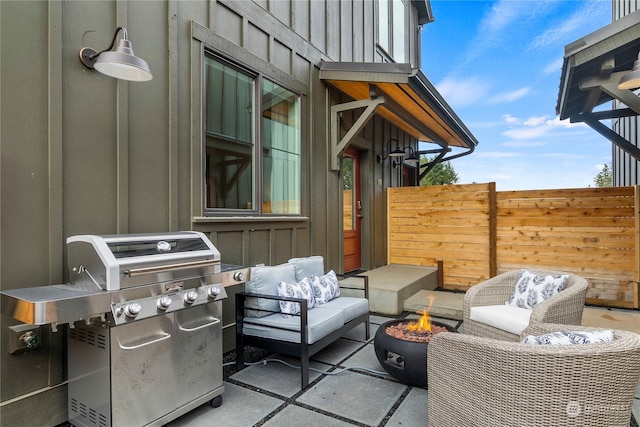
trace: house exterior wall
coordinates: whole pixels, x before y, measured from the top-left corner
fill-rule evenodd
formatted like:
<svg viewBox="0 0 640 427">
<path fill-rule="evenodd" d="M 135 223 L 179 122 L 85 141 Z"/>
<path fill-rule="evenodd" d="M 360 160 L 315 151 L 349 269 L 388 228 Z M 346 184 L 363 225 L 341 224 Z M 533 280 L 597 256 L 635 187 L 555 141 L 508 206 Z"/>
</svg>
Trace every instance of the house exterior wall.
<svg viewBox="0 0 640 427">
<path fill-rule="evenodd" d="M 613 186 L 625 186 L 636 185 L 640 183 L 640 164 L 635 158 L 616 145 L 612 143 L 612 170 Z M 640 125 L 640 119 L 636 116 L 616 119 L 612 119 L 612 129 L 632 144 L 638 147 L 638 129 Z M 639 9 L 640 7 L 640 1 L 636 0 L 612 0 L 612 5 L 613 21 L 617 20 Z M 613 108 L 625 108 L 626 106 L 619 101 L 613 100 Z"/>
<path fill-rule="evenodd" d="M 341 270 L 341 177 L 329 168 L 328 125 L 329 106 L 345 100 L 318 80 L 319 60 L 381 62 L 388 58 L 376 45 L 376 2 L 359 0 L 267 1 L 177 1 L 74 1 L 4 1 L 0 2 L 0 92 L 2 156 L 0 166 L 1 211 L 0 222 L 0 291 L 68 282 L 65 240 L 71 235 L 158 232 L 194 229 L 206 232 L 222 253 L 223 262 L 242 265 L 275 264 L 294 256 L 324 255 L 327 268 Z M 203 205 L 202 60 L 206 48 L 285 84 L 302 95 L 302 215 L 293 217 L 204 216 Z M 18 355 L 7 354 L 8 327 L 19 323 L 5 315 L 0 315 L 0 425 L 56 425 L 67 420 L 64 325 L 57 334 L 42 326 L 43 344 L 39 349 Z M 361 176 L 363 200 L 363 269 L 385 264 L 385 188 L 400 183 L 400 170 L 376 164 L 375 156 L 390 137 L 408 144 L 416 142 L 379 118 L 373 118 L 352 144 L 362 150 Z M 84 45 L 99 50 L 107 47 L 118 24 L 126 27 L 136 54 L 148 62 L 154 76 L 151 82 L 127 84 L 82 67 L 77 56 Z M 419 32 L 414 4 L 406 1 L 408 36 L 406 43 L 409 62 L 419 67 Z M 230 298 L 225 304 L 225 350 L 232 348 L 233 295 L 239 289 L 229 289 Z M 343 115 L 343 128 L 356 119 L 352 113 Z"/>
</svg>

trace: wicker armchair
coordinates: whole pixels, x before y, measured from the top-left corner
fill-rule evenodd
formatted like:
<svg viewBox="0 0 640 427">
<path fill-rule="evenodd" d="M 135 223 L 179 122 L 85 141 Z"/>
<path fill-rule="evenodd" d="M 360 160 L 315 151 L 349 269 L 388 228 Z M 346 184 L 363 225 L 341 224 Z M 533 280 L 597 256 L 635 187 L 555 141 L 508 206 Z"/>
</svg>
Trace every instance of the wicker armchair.
<svg viewBox="0 0 640 427">
<path fill-rule="evenodd" d="M 453 333 L 439 333 L 430 342 L 428 348 L 428 425 L 433 427 L 468 426 L 498 427 L 503 426 L 583 426 L 598 427 L 629 426 L 634 393 L 640 377 L 640 334 L 616 330 L 614 341 L 600 344 L 568 345 L 532 345 Z M 524 331 L 522 337 L 528 334 L 536 335 L 559 330 L 592 330 L 597 329 L 572 325 L 537 324 Z"/>
<path fill-rule="evenodd" d="M 515 270 L 506 272 L 473 286 L 466 292 L 463 302 L 463 316 L 462 333 L 511 341 L 519 341 L 519 335 L 490 326 L 470 319 L 471 307 L 479 306 L 502 305 L 508 300 L 514 288 L 519 276 L 520 270 Z M 569 276 L 564 290 L 552 297 L 536 305 L 533 309 L 529 320 L 529 324 L 542 323 L 551 323 L 580 325 L 588 286 L 587 280 L 582 277 L 573 274 L 543 270 L 531 270 L 532 273 L 540 275 L 559 274 L 568 274 Z"/>
</svg>

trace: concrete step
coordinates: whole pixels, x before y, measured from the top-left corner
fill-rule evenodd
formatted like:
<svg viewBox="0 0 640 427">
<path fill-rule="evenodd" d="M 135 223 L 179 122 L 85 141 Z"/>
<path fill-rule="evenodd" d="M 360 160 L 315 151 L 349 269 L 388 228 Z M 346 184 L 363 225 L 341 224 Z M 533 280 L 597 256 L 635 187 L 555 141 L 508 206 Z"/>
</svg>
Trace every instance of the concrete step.
<svg viewBox="0 0 640 427">
<path fill-rule="evenodd" d="M 404 300 L 404 311 L 421 312 L 425 309 L 430 316 L 456 320 L 462 320 L 463 314 L 463 305 L 464 293 L 451 292 L 445 291 L 425 290 L 421 290 Z"/>
<path fill-rule="evenodd" d="M 369 303 L 371 312 L 390 315 L 400 315 L 404 310 L 404 306 L 405 300 L 421 290 L 434 290 L 437 286 L 437 268 L 433 267 L 413 266 L 405 265 L 391 264 L 362 273 L 369 277 Z"/>
</svg>

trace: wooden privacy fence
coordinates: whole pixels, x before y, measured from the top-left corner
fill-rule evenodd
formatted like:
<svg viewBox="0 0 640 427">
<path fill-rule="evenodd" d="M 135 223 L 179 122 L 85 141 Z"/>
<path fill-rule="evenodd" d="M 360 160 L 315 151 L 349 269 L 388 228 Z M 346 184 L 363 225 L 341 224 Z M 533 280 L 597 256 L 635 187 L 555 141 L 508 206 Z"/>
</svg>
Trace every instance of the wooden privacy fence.
<svg viewBox="0 0 640 427">
<path fill-rule="evenodd" d="M 494 183 L 480 184 L 392 188 L 388 189 L 387 219 L 388 264 L 435 266 L 440 259 L 444 263 L 444 287 L 453 290 L 466 290 L 471 286 L 505 271 L 522 268 L 559 270 L 579 274 L 590 281 L 587 304 L 638 309 L 638 283 L 640 279 L 640 224 L 639 187 L 594 188 L 578 189 L 515 191 L 496 192 Z"/>
</svg>

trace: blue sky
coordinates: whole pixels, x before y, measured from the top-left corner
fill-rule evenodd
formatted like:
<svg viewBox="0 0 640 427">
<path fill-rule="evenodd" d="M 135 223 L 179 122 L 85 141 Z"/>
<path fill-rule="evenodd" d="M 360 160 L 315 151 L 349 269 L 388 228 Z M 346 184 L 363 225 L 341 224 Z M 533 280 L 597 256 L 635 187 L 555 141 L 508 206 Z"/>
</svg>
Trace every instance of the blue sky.
<svg viewBox="0 0 640 427">
<path fill-rule="evenodd" d="M 473 154 L 451 161 L 460 179 L 459 184 L 495 182 L 498 190 L 508 190 L 594 187 L 593 180 L 604 164 L 611 162 L 611 143 L 588 126 L 559 121 L 555 113 L 565 45 L 611 23 L 611 0 L 513 0 L 491 1 L 431 0 L 435 21 L 424 26 L 422 34 L 422 70 L 480 143 Z"/>
</svg>

